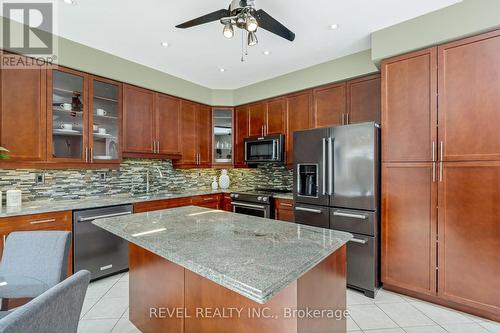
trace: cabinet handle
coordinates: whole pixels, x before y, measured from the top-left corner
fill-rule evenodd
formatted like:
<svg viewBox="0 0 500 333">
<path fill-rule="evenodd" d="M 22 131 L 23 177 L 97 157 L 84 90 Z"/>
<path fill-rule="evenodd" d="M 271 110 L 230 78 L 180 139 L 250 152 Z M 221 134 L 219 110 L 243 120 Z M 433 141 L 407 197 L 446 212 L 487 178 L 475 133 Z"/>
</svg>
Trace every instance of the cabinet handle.
<svg viewBox="0 0 500 333">
<path fill-rule="evenodd" d="M 432 162 L 432 182 L 435 183 L 436 181 L 436 162 Z"/>
<path fill-rule="evenodd" d="M 438 162 L 440 163 L 440 169 L 439 173 L 440 173 L 439 177 L 439 181 L 442 182 L 443 180 L 443 161 Z"/>
<path fill-rule="evenodd" d="M 435 159 L 435 143 L 436 142 L 432 141 L 432 160 L 433 162 L 437 161 Z"/>
<path fill-rule="evenodd" d="M 35 225 L 37 224 L 52 223 L 56 221 L 56 219 L 52 218 L 53 219 L 48 219 L 35 221 L 31 221 L 30 224 Z"/>
<path fill-rule="evenodd" d="M 205 198 L 202 200 L 206 201 L 209 201 L 215 199 L 212 197 L 208 197 L 210 198 Z"/>
<path fill-rule="evenodd" d="M 91 146 L 89 149 L 89 157 L 90 163 L 93 163 L 93 149 Z"/>
<path fill-rule="evenodd" d="M 349 113 L 346 113 L 346 124 L 349 124 Z"/>
<path fill-rule="evenodd" d="M 86 147 L 85 150 L 85 163 L 88 163 L 88 147 Z"/>
<path fill-rule="evenodd" d="M 293 207 L 293 205 L 288 203 L 280 203 L 281 206 L 292 207 Z"/>
<path fill-rule="evenodd" d="M 268 135 L 268 130 L 267 125 L 264 125 L 264 135 Z"/>
<path fill-rule="evenodd" d="M 444 151 L 444 145 L 442 140 L 440 143 L 440 161 L 442 162 L 444 159 L 443 153 Z"/>
<path fill-rule="evenodd" d="M 157 141 L 157 152 L 159 155 L 160 151 L 160 141 Z"/>
<path fill-rule="evenodd" d="M 4 233 L 3 238 L 3 247 L 5 247 L 6 240 L 6 236 Z"/>
<path fill-rule="evenodd" d="M 353 238 L 348 241 L 351 242 L 362 244 L 366 244 L 367 242 L 367 240 L 363 240 L 355 238 Z"/>
</svg>

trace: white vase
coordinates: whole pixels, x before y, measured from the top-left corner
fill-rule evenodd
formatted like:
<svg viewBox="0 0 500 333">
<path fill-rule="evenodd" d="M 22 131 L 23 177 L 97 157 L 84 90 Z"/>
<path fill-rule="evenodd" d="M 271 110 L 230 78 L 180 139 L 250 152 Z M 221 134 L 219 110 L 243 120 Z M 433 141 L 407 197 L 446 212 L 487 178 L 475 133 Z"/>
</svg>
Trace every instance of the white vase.
<svg viewBox="0 0 500 333">
<path fill-rule="evenodd" d="M 218 185 L 217 178 L 215 175 L 213 178 L 213 181 L 211 185 L 212 186 L 212 190 L 216 190 L 218 189 Z"/>
<path fill-rule="evenodd" d="M 227 170 L 223 169 L 219 178 L 219 184 L 222 190 L 223 189 L 228 189 L 230 185 L 230 179 L 227 173 Z"/>
</svg>

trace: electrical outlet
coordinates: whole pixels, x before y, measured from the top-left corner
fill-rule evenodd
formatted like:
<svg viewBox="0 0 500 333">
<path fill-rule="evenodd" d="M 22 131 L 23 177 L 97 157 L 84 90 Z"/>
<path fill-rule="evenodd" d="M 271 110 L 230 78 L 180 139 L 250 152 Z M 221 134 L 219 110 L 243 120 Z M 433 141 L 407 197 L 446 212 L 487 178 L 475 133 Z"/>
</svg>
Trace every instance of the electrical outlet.
<svg viewBox="0 0 500 333">
<path fill-rule="evenodd" d="M 45 180 L 45 175 L 42 173 L 37 174 L 39 173 L 35 174 L 35 181 L 37 185 L 40 184 L 44 184 Z"/>
<path fill-rule="evenodd" d="M 106 181 L 106 176 L 107 178 L 106 172 L 100 172 L 99 175 L 99 179 L 102 181 Z"/>
</svg>

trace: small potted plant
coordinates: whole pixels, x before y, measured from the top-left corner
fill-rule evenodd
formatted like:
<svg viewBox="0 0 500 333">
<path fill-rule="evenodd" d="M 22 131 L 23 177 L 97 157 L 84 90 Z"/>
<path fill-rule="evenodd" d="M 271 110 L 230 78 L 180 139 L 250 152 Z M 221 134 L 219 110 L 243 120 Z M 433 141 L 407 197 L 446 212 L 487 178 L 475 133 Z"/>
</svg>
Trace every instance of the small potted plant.
<svg viewBox="0 0 500 333">
<path fill-rule="evenodd" d="M 8 159 L 9 157 L 9 155 L 7 153 L 9 150 L 5 148 L 0 146 L 0 160 L 4 159 Z"/>
</svg>

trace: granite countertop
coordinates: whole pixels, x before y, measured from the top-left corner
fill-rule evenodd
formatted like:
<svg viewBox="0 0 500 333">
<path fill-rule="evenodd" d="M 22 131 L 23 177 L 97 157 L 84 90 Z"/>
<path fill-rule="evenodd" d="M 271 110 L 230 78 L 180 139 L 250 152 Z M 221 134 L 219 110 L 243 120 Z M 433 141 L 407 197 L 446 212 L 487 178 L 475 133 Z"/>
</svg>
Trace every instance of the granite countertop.
<svg viewBox="0 0 500 333">
<path fill-rule="evenodd" d="M 349 241 L 353 237 L 349 233 L 244 215 L 192 206 L 183 207 L 105 219 L 95 220 L 94 224 L 158 255 L 187 269 L 259 303 L 263 304 L 279 292 Z"/>
<path fill-rule="evenodd" d="M 158 192 L 146 194 L 123 194 L 96 196 L 79 199 L 57 200 L 44 200 L 23 202 L 21 207 L 0 207 L 0 218 L 53 212 L 94 208 L 117 205 L 151 201 L 166 199 L 170 199 L 203 195 L 229 193 L 236 189 L 220 190 L 215 190 L 208 189 L 206 190 L 188 190 L 180 192 Z M 293 200 L 293 194 L 275 194 L 273 197 Z"/>
</svg>

